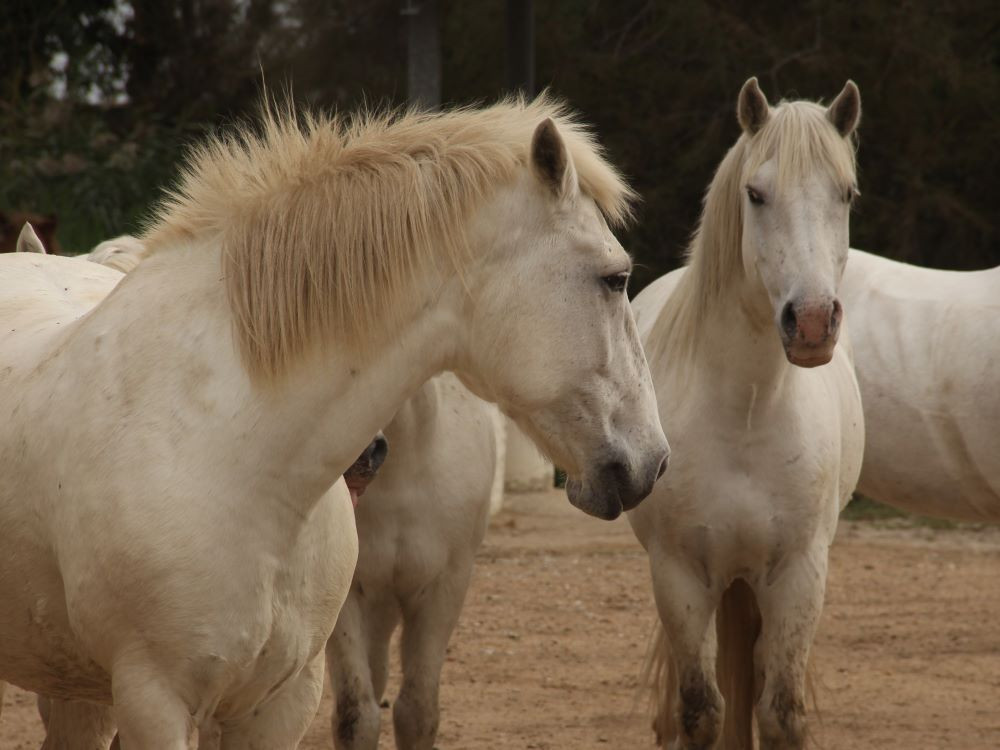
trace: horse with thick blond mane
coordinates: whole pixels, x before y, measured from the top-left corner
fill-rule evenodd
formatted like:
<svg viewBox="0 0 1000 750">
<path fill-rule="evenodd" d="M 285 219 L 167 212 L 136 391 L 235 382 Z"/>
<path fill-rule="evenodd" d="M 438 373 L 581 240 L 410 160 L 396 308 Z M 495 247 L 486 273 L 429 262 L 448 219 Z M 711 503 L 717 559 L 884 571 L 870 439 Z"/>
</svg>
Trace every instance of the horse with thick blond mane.
<svg viewBox="0 0 1000 750">
<path fill-rule="evenodd" d="M 648 553 L 661 624 L 647 670 L 654 678 L 657 741 L 676 750 L 752 748 L 754 712 L 763 748 L 802 748 L 805 740 L 805 670 L 812 639 L 822 608 L 828 553 L 841 507 L 848 501 L 857 480 L 863 448 L 863 417 L 837 291 L 847 257 L 849 206 L 856 193 L 853 135 L 860 116 L 860 94 L 850 81 L 828 108 L 809 102 L 783 102 L 772 109 L 753 78 L 740 91 L 737 112 L 743 132 L 718 169 L 706 195 L 701 221 L 691 244 L 687 266 L 651 284 L 633 301 L 641 336 L 647 348 L 663 422 L 673 430 L 679 447 L 674 465 L 647 502 L 628 515 L 634 531 Z"/>
<path fill-rule="evenodd" d="M 623 289 L 632 263 L 604 221 L 625 218 L 631 193 L 581 125 L 548 100 L 447 113 L 329 119 L 267 114 L 260 134 L 244 128 L 194 150 L 179 187 L 165 203 L 145 238 L 151 254 L 127 276 L 95 264 L 32 253 L 0 258 L 0 510 L 0 678 L 53 697 L 111 703 L 124 750 L 189 749 L 198 725 L 211 718 L 221 731 L 221 748 L 294 747 L 316 711 L 323 682 L 323 649 L 348 591 L 358 551 L 353 512 L 341 475 L 403 401 L 438 371 L 453 370 L 475 393 L 500 405 L 568 472 L 570 501 L 589 513 L 610 519 L 641 501 L 663 469 L 668 449 L 657 416 L 650 377 Z"/>
</svg>

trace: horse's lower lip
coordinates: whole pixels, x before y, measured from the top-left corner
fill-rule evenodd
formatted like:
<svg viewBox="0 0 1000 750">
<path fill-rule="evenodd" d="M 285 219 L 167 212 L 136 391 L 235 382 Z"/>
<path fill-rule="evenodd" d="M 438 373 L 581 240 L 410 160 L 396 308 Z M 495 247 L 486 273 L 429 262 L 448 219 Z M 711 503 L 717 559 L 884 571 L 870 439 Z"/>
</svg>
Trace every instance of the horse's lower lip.
<svg viewBox="0 0 1000 750">
<path fill-rule="evenodd" d="M 800 354 L 795 352 L 790 349 L 786 349 L 786 356 L 791 364 L 801 367 L 810 368 L 824 365 L 830 362 L 832 358 L 832 351 L 822 350 L 806 354 Z"/>
<path fill-rule="evenodd" d="M 572 505 L 587 514 L 605 520 L 615 520 L 625 509 L 618 494 L 614 498 L 608 497 L 602 498 L 603 502 L 584 502 L 581 496 L 583 489 L 582 481 L 577 479 L 568 479 L 566 485 L 567 496 Z"/>
</svg>

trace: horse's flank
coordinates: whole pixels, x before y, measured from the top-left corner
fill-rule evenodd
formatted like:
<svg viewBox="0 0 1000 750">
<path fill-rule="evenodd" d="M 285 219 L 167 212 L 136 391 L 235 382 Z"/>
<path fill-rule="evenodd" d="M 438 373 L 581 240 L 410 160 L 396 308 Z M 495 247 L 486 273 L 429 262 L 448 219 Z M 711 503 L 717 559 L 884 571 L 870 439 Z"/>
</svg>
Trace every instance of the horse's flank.
<svg viewBox="0 0 1000 750">
<path fill-rule="evenodd" d="M 826 108 L 813 102 L 785 101 L 774 107 L 764 128 L 752 135 L 743 133 L 721 162 L 707 191 L 699 224 L 687 251 L 687 269 L 677 288 L 664 305 L 646 343 L 649 359 L 666 356 L 676 365 L 688 359 L 695 349 L 698 339 L 698 322 L 729 288 L 745 274 L 742 260 L 743 190 L 748 178 L 770 159 L 777 161 L 779 187 L 822 166 L 836 183 L 847 190 L 856 183 L 855 141 L 842 138 L 826 119 Z"/>
<path fill-rule="evenodd" d="M 311 347 L 334 337 L 339 345 L 364 352 L 366 342 L 380 341 L 413 311 L 412 279 L 427 267 L 461 271 L 469 252 L 464 230 L 472 213 L 527 165 L 532 132 L 546 117 L 555 121 L 572 158 L 583 191 L 591 196 L 613 225 L 627 220 L 634 194 L 602 154 L 592 135 L 560 104 L 543 95 L 530 103 L 512 99 L 481 110 L 461 109 L 439 114 L 415 112 L 359 115 L 347 118 L 296 114 L 291 107 L 265 106 L 259 133 L 247 125 L 192 150 L 179 185 L 164 200 L 144 238 L 151 253 L 197 239 L 216 238 L 223 244 L 223 272 L 243 359 L 251 374 L 274 379 Z"/>
</svg>

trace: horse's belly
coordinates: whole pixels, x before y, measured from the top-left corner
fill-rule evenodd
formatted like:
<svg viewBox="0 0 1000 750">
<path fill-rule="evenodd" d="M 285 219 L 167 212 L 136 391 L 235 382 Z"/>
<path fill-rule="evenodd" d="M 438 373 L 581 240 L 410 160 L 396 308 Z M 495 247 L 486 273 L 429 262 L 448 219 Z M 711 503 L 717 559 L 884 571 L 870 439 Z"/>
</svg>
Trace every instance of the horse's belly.
<svg viewBox="0 0 1000 750">
<path fill-rule="evenodd" d="M 907 406 L 883 407 L 873 400 L 866 407 L 866 420 L 870 426 L 858 490 L 868 496 L 906 510 L 933 516 L 962 520 L 1000 522 L 1000 457 L 995 450 L 994 420 L 986 434 L 978 435 L 975 424 L 966 424 L 945 413 L 909 419 Z"/>
</svg>

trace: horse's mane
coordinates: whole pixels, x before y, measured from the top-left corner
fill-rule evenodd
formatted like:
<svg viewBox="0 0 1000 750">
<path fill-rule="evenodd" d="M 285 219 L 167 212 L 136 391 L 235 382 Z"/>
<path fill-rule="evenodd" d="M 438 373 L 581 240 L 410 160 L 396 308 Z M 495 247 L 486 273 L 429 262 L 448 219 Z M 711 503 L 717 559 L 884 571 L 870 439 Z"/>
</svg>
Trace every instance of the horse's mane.
<svg viewBox="0 0 1000 750">
<path fill-rule="evenodd" d="M 224 135 L 213 137 L 190 151 L 178 186 L 164 198 L 143 238 L 151 253 L 196 240 L 221 242 L 223 271 L 237 338 L 247 369 L 256 377 L 275 378 L 314 345 L 330 342 L 357 351 L 389 334 L 413 309 L 412 281 L 420 268 L 447 266 L 460 272 L 470 255 L 463 229 L 471 214 L 527 164 L 533 131 L 546 117 L 554 119 L 574 162 L 582 190 L 593 199 L 612 225 L 627 220 L 634 194 L 607 160 L 588 129 L 562 104 L 543 94 L 531 102 L 513 98 L 485 108 L 462 108 L 440 113 L 410 111 L 362 112 L 347 117 L 296 113 L 291 105 L 265 104 L 259 125 L 243 125 Z"/>
<path fill-rule="evenodd" d="M 762 129 L 753 135 L 743 133 L 721 162 L 706 192 L 699 224 L 688 247 L 685 272 L 662 309 L 650 333 L 648 347 L 651 358 L 665 356 L 682 361 L 690 356 L 698 340 L 698 323 L 733 284 L 744 276 L 742 256 L 743 190 L 748 179 L 769 159 L 776 159 L 778 189 L 792 180 L 818 169 L 826 169 L 838 184 L 853 186 L 856 180 L 855 141 L 841 136 L 827 118 L 825 107 L 809 101 L 783 101 L 774 108 Z"/>
</svg>

